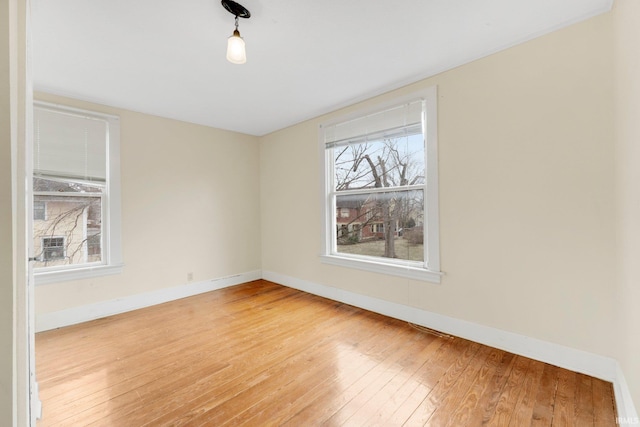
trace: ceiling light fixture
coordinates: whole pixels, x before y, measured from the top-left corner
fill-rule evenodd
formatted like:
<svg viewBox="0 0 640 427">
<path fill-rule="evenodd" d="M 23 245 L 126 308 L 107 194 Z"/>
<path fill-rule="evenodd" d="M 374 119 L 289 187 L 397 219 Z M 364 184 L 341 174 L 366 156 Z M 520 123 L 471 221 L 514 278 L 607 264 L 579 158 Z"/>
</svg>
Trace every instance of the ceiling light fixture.
<svg viewBox="0 0 640 427">
<path fill-rule="evenodd" d="M 238 17 L 247 18 L 251 16 L 250 12 L 243 6 L 231 0 L 222 0 L 221 3 L 226 10 L 235 16 L 235 29 L 232 36 L 228 38 L 226 59 L 230 62 L 236 64 L 244 64 L 246 61 L 246 56 L 245 43 L 238 30 Z"/>
</svg>

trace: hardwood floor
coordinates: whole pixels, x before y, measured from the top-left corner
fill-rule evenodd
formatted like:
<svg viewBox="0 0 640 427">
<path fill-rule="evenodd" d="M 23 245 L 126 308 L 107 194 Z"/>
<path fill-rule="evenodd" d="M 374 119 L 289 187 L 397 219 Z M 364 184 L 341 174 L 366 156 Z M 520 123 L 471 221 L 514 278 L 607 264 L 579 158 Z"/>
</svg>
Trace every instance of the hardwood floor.
<svg viewBox="0 0 640 427">
<path fill-rule="evenodd" d="M 616 426 L 612 384 L 459 338 L 449 338 L 427 333 L 400 321 L 264 281 L 258 281 L 53 331 L 42 332 L 36 335 L 37 372 L 45 414 L 37 426 L 177 426 L 274 425 L 297 426 L 328 425 L 369 426 L 417 425 L 444 426 Z"/>
</svg>

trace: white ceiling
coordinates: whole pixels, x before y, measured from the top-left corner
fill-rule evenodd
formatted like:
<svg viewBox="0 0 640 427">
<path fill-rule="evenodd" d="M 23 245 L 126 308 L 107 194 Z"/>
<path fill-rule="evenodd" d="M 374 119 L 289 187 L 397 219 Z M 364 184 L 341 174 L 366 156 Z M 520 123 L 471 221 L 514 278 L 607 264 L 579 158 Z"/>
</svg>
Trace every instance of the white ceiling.
<svg viewBox="0 0 640 427">
<path fill-rule="evenodd" d="M 137 111 L 254 135 L 263 135 L 432 75 L 609 10 L 613 0 L 282 0 L 239 0 L 252 14 L 251 19 L 240 19 L 240 31 L 247 44 L 247 63 L 241 66 L 228 63 L 225 58 L 226 40 L 234 30 L 234 17 L 222 7 L 218 0 L 32 0 L 34 87 L 38 90 Z"/>
</svg>

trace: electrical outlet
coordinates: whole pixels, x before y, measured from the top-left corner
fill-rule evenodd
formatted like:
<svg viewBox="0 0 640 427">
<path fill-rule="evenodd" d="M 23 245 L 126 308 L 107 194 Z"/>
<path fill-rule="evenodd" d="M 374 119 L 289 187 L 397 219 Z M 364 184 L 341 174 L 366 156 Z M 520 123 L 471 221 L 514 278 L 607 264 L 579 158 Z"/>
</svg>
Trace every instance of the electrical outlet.
<svg viewBox="0 0 640 427">
<path fill-rule="evenodd" d="M 193 280 L 193 273 L 191 272 L 190 271 L 187 275 L 187 281 L 189 281 L 189 282 Z"/>
</svg>

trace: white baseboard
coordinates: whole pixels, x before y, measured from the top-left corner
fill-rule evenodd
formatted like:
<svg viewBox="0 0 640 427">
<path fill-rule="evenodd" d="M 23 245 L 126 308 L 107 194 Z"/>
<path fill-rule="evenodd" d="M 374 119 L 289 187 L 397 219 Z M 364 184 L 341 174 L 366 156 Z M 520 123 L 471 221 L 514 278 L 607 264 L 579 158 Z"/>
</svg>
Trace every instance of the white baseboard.
<svg viewBox="0 0 640 427">
<path fill-rule="evenodd" d="M 112 315 L 163 303 L 247 282 L 260 279 L 262 275 L 260 270 L 240 274 L 187 284 L 146 293 L 134 295 L 116 299 L 54 312 L 36 315 L 35 324 L 36 333 L 97 319 Z"/>
<path fill-rule="evenodd" d="M 621 419 L 637 420 L 637 414 L 627 385 L 618 363 L 615 359 L 506 331 L 454 318 L 408 306 L 379 299 L 307 281 L 268 271 L 263 271 L 263 279 L 313 294 L 426 327 L 533 359 L 605 380 L 613 383 L 618 414 Z"/>
<path fill-rule="evenodd" d="M 619 364 L 617 364 L 617 375 L 616 379 L 613 383 L 616 400 L 616 404 L 618 412 L 618 418 L 617 420 L 619 425 L 640 425 L 640 419 L 633 402 L 631 396 L 627 383 L 622 370 Z"/>
</svg>

